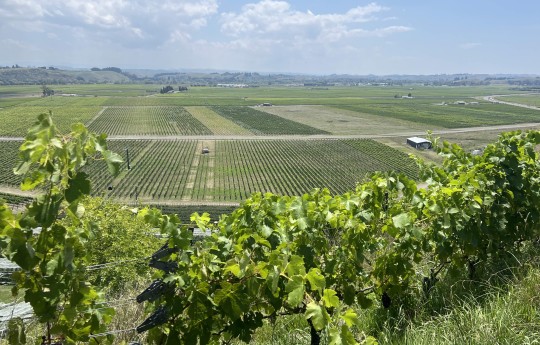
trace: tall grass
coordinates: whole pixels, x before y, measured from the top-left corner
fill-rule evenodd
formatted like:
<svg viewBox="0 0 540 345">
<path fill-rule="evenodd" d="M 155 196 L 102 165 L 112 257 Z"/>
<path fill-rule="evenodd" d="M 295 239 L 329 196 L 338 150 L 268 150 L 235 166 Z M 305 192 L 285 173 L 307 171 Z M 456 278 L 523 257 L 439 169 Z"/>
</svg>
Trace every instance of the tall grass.
<svg viewBox="0 0 540 345">
<path fill-rule="evenodd" d="M 445 314 L 437 315 L 429 319 L 424 319 L 422 323 L 417 320 L 405 320 L 406 329 L 397 331 L 393 327 L 384 326 L 379 333 L 379 344 L 523 344 L 540 344 L 540 270 L 536 268 L 528 272 L 527 276 L 522 279 L 513 281 L 508 291 L 494 285 L 484 296 L 469 296 L 455 300 L 455 305 Z"/>
</svg>

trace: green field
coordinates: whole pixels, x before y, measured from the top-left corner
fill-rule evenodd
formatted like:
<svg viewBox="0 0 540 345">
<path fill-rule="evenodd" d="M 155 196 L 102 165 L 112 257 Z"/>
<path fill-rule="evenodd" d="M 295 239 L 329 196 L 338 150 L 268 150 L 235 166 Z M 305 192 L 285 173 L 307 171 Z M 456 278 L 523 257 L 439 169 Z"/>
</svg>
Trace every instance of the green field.
<svg viewBox="0 0 540 345">
<path fill-rule="evenodd" d="M 436 103 L 428 102 L 424 99 L 399 99 L 395 100 L 374 101 L 363 105 L 345 105 L 338 107 L 360 113 L 375 114 L 382 117 L 397 119 L 424 124 L 437 128 L 457 128 L 478 126 L 497 125 L 516 123 L 536 122 L 540 119 L 538 111 L 509 105 L 483 102 L 479 102 L 475 104 L 470 103 L 466 105 L 455 104 L 456 100 L 449 102 L 442 101 Z"/>
<path fill-rule="evenodd" d="M 26 102 L 0 109 L 0 119 L 2 119 L 2 126 L 0 126 L 0 136 L 24 136 L 31 125 L 35 122 L 38 115 L 42 113 L 52 112 L 54 120 L 60 131 L 64 132 L 68 132 L 72 124 L 79 122 L 87 123 L 100 112 L 102 108 L 100 104 L 100 99 L 73 97 L 50 97 L 48 98 L 34 98 Z"/>
<path fill-rule="evenodd" d="M 487 95 L 505 94 L 504 100 L 532 105 L 538 102 L 538 94 L 523 95 L 504 86 L 458 87 L 426 87 L 372 86 L 315 88 L 303 87 L 261 87 L 240 89 L 212 87 L 191 87 L 187 92 L 159 95 L 159 85 L 67 85 L 55 86 L 56 96 L 40 98 L 41 86 L 0 86 L 0 136 L 23 137 L 39 113 L 51 111 L 55 122 L 63 134 L 68 131 L 72 123 L 83 122 L 90 130 L 109 134 L 109 147 L 126 158 L 129 151 L 131 169 L 124 163 L 122 173 L 115 178 L 109 176 L 104 163 L 96 162 L 84 168 L 91 177 L 95 195 L 109 195 L 127 202 L 141 201 L 177 207 L 191 203 L 202 204 L 237 203 L 257 191 L 281 194 L 302 194 L 314 188 L 327 187 L 334 193 L 342 193 L 350 189 L 368 173 L 378 170 L 399 170 L 413 177 L 418 174 L 407 154 L 416 151 L 405 145 L 404 135 L 432 130 L 537 122 L 540 114 L 538 110 L 478 100 Z M 0 146 L 0 185 L 11 189 L 22 180 L 12 174 L 20 142 L 1 141 Z M 476 148 L 496 136 L 497 130 L 483 136 L 476 133 L 445 135 L 448 139 L 466 141 L 467 147 Z M 429 152 L 416 152 L 422 156 L 436 161 Z M 363 137 L 378 136 L 378 142 Z M 202 148 L 209 148 L 210 153 L 202 154 Z M 256 106 L 270 102 L 273 106 Z M 410 93 L 413 98 L 402 98 Z"/>
<path fill-rule="evenodd" d="M 52 111 L 58 125 L 62 131 L 67 131 L 71 123 L 79 121 L 91 125 L 91 129 L 111 135 L 272 135 L 355 134 L 357 130 L 363 133 L 380 133 L 382 129 L 390 128 L 394 131 L 403 131 L 497 125 L 517 123 L 536 122 L 538 118 L 537 110 L 481 101 L 474 98 L 491 94 L 510 94 L 518 92 L 500 86 L 470 87 L 343 87 L 316 88 L 298 87 L 264 87 L 239 89 L 210 87 L 193 87 L 186 92 L 162 95 L 156 93 L 158 89 L 155 85 L 61 85 L 57 91 L 80 96 L 61 96 L 24 98 L 25 95 L 39 95 L 40 87 L 22 86 L 0 87 L 0 117 L 4 125 L 0 128 L 0 136 L 23 136 L 28 128 L 39 113 Z M 538 95 L 515 95 L 506 99 L 533 105 L 538 103 Z M 325 106 L 326 112 L 319 117 L 314 106 Z M 362 131 L 362 125 L 366 120 L 377 125 Z M 346 110 L 348 119 L 336 119 L 333 114 L 344 116 L 342 110 Z M 252 107 L 262 103 L 272 103 L 274 107 Z M 412 99 L 400 98 L 411 93 Z M 456 102 L 466 102 L 462 106 Z"/>
<path fill-rule="evenodd" d="M 121 174 L 114 179 L 109 175 L 103 162 L 99 161 L 90 164 L 84 170 L 91 176 L 94 195 L 110 195 L 127 201 L 164 202 L 172 200 L 184 202 L 239 202 L 255 192 L 268 192 L 295 195 L 306 193 L 315 188 L 328 188 L 334 193 L 343 193 L 351 189 L 370 172 L 396 170 L 415 178 L 417 174 L 416 166 L 403 152 L 369 139 L 343 140 L 151 140 L 127 140 L 110 142 L 110 148 L 126 158 L 126 148 L 130 156 L 130 170 L 123 164 Z M 6 167 L 15 162 L 17 142 L 0 142 Z M 3 184 L 15 186 L 21 180 L 7 170 L 3 170 Z M 211 153 L 203 154 L 202 147 L 208 147 Z"/>
<path fill-rule="evenodd" d="M 20 176 L 13 174 L 13 169 L 17 165 L 18 159 L 18 149 L 22 143 L 21 141 L 2 141 L 0 144 L 0 184 L 12 186 L 18 186 L 22 180 Z"/>
<path fill-rule="evenodd" d="M 539 92 L 534 94 L 519 95 L 507 96 L 497 96 L 496 99 L 499 99 L 506 102 L 517 103 L 523 104 L 531 106 L 540 107 L 540 96 Z"/>
<path fill-rule="evenodd" d="M 134 150 L 131 145 L 140 145 L 140 141 L 124 141 L 123 145 L 129 146 L 130 155 L 133 157 L 131 170 L 125 171 L 113 182 L 113 190 L 110 194 L 115 197 L 128 200 L 135 200 L 135 195 L 144 202 L 175 200 L 180 201 L 203 201 L 224 202 L 239 201 L 244 199 L 254 192 L 271 192 L 279 194 L 303 194 L 314 188 L 328 188 L 335 193 L 342 193 L 352 188 L 370 172 L 382 170 L 398 170 L 414 177 L 417 173 L 416 167 L 406 155 L 397 150 L 371 140 L 229 140 L 207 141 L 186 140 L 164 141 L 145 141 L 145 149 Z M 95 194 L 108 193 L 106 189 L 113 179 L 109 178 L 105 184 L 98 178 L 95 182 Z M 210 153 L 202 155 L 202 146 L 210 148 Z M 124 152 L 119 144 L 117 152 Z M 135 152 L 144 152 L 138 156 Z"/>
<path fill-rule="evenodd" d="M 158 106 L 160 107 L 106 107 L 96 120 L 91 123 L 89 127 L 90 130 L 98 133 L 106 133 L 109 135 L 135 135 L 139 134 L 156 135 L 208 135 L 213 133 L 211 131 L 182 107 Z"/>
<path fill-rule="evenodd" d="M 291 135 L 304 135 L 329 134 L 329 132 L 314 128 L 310 126 L 286 119 L 282 117 L 260 111 L 250 107 L 214 106 L 212 110 L 242 127 L 248 129 L 253 133 L 259 135 L 278 135 L 282 134 Z"/>
</svg>

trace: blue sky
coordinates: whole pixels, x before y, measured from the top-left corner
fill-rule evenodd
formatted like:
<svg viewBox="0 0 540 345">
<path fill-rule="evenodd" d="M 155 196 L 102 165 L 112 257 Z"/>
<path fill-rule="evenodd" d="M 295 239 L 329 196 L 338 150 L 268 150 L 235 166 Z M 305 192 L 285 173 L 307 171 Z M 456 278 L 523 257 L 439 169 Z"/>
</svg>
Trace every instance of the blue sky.
<svg viewBox="0 0 540 345">
<path fill-rule="evenodd" d="M 95 67 L 117 66 L 123 68 L 162 69 L 206 69 L 263 72 L 281 72 L 323 74 L 379 74 L 523 73 L 540 74 L 540 1 L 464 0 L 443 1 L 425 0 L 338 1 L 212 0 L 0 0 L 0 65 Z"/>
</svg>

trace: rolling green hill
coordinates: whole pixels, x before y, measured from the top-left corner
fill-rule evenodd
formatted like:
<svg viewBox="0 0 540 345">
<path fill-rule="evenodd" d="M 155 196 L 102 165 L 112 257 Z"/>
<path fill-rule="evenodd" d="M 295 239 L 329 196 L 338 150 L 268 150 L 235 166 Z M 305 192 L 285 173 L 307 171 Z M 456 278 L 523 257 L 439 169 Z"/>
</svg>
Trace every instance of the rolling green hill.
<svg viewBox="0 0 540 345">
<path fill-rule="evenodd" d="M 130 78 L 123 74 L 112 71 L 73 71 L 39 68 L 10 68 L 8 69 L 0 69 L 0 85 L 42 84 L 49 84 L 53 85 L 60 84 L 101 83 L 125 83 L 130 81 Z"/>
</svg>

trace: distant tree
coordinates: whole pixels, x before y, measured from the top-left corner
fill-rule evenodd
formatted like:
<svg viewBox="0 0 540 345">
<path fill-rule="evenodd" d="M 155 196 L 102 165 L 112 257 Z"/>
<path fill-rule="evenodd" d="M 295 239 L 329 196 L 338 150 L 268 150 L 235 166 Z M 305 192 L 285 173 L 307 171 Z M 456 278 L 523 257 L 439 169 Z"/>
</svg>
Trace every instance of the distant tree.
<svg viewBox="0 0 540 345">
<path fill-rule="evenodd" d="M 172 91 L 175 89 L 171 86 L 170 85 L 163 87 L 160 91 L 161 94 L 164 94 L 170 92 L 168 91 Z"/>
<path fill-rule="evenodd" d="M 42 85 L 42 93 L 43 97 L 51 96 L 54 95 L 54 90 L 45 85 Z"/>
<path fill-rule="evenodd" d="M 92 70 L 90 71 L 101 71 L 101 69 L 96 67 L 94 67 L 90 69 Z"/>
<path fill-rule="evenodd" d="M 100 70 L 105 71 L 110 71 L 118 73 L 122 73 L 122 70 L 120 68 L 116 67 L 107 67 Z"/>
<path fill-rule="evenodd" d="M 181 91 L 186 91 L 189 89 L 185 86 L 179 86 L 178 90 Z"/>
<path fill-rule="evenodd" d="M 412 97 L 412 94 L 410 93 L 408 93 L 408 97 Z"/>
</svg>

